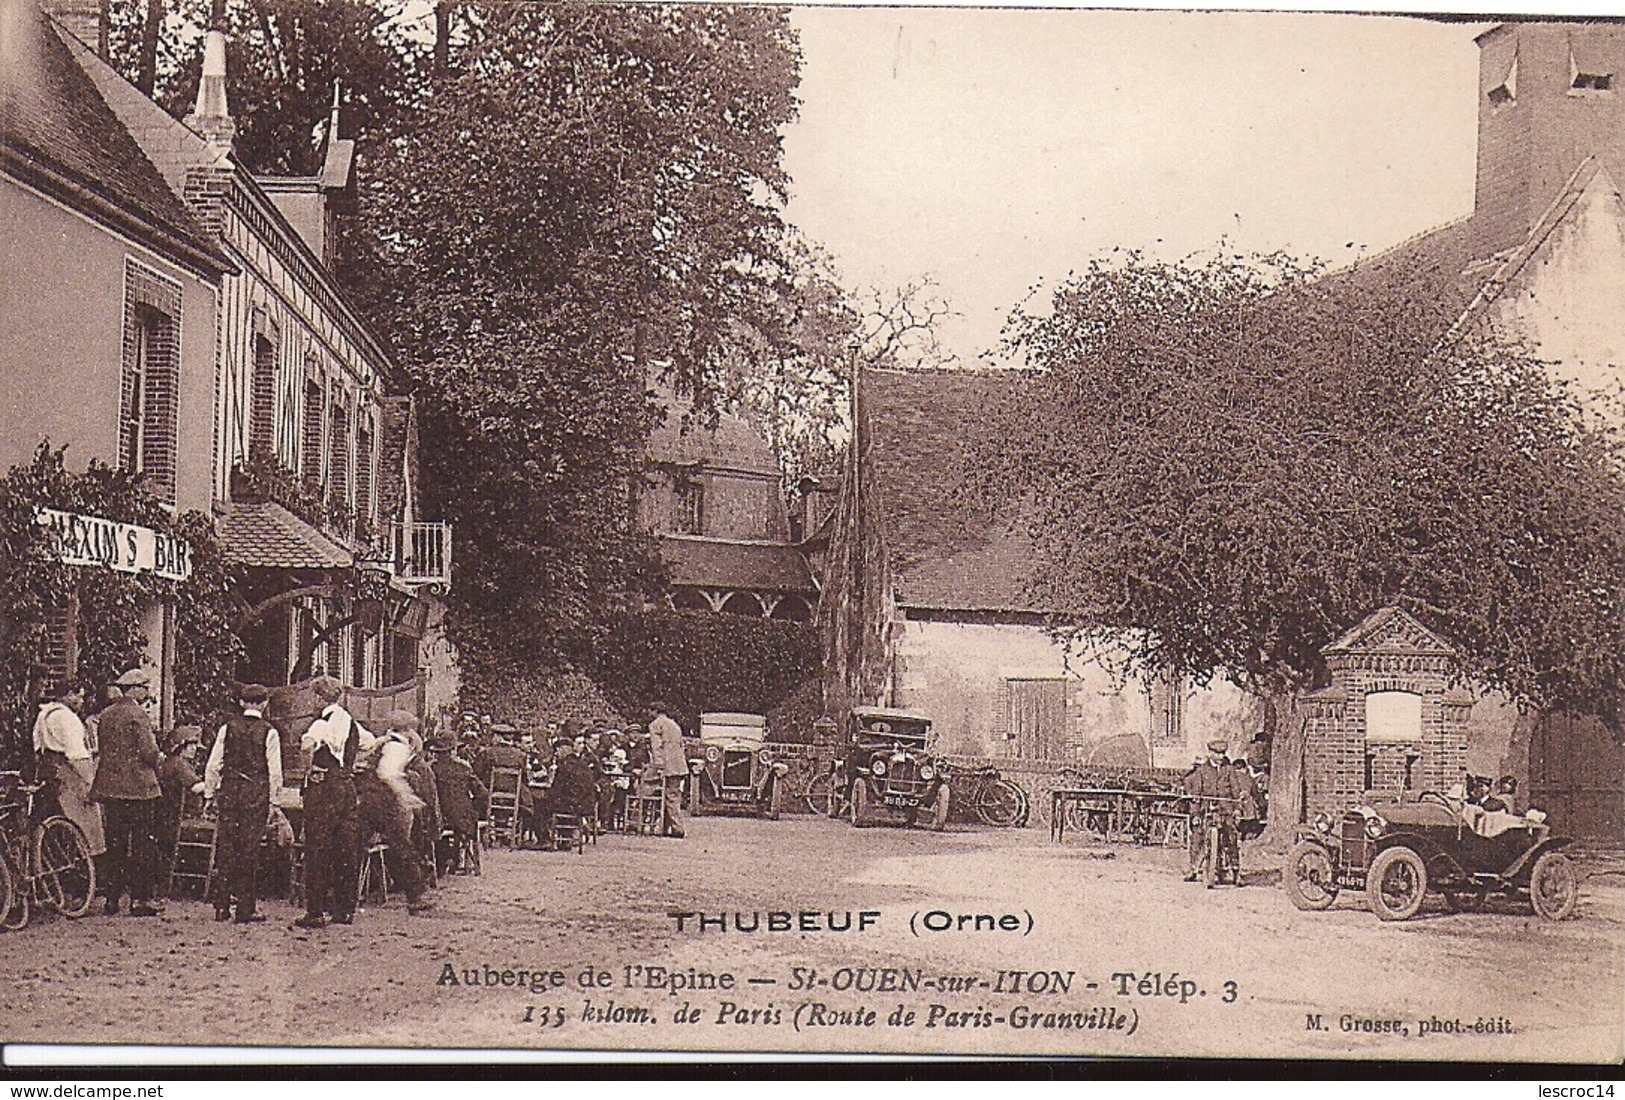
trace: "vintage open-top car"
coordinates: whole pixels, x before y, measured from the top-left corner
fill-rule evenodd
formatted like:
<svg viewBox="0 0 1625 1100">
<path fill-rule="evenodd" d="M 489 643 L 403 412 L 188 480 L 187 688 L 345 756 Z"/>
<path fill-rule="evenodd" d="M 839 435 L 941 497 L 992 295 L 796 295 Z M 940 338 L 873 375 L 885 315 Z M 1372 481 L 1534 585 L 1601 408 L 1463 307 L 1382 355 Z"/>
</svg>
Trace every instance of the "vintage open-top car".
<svg viewBox="0 0 1625 1100">
<path fill-rule="evenodd" d="M 1292 902 L 1302 910 L 1324 910 L 1333 904 L 1341 888 L 1364 889 L 1370 909 L 1384 920 L 1406 920 L 1417 913 L 1428 891 L 1440 891 L 1451 910 L 1476 910 L 1491 893 L 1527 899 L 1544 919 L 1559 920 L 1573 914 L 1578 899 L 1578 873 L 1563 849 L 1574 843 L 1569 838 L 1552 836 L 1540 815 L 1485 814 L 1478 808 L 1433 792 L 1424 792 L 1417 801 L 1363 806 L 1346 812 L 1336 830 L 1324 814 L 1304 830 L 1289 855 L 1283 879 Z"/>
<path fill-rule="evenodd" d="M 940 763 L 928 749 L 931 721 L 926 717 L 905 711 L 860 707 L 849 712 L 844 754 L 835 764 L 831 816 L 845 816 L 854 826 L 863 827 L 878 823 L 913 824 L 920 820 L 933 830 L 942 831 L 948 816 L 951 794 Z"/>
<path fill-rule="evenodd" d="M 690 757 L 689 810 L 696 815 L 715 812 L 749 813 L 779 818 L 788 763 L 776 760 L 766 744 L 766 719 L 762 715 L 726 712 L 701 713 L 698 753 Z"/>
</svg>

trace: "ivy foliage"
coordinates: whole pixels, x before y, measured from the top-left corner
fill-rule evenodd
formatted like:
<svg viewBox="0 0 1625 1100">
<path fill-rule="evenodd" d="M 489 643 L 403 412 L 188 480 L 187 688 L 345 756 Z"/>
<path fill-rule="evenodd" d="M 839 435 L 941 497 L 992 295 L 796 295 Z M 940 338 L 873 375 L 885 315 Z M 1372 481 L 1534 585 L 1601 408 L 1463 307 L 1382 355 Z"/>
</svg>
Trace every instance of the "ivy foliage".
<svg viewBox="0 0 1625 1100">
<path fill-rule="evenodd" d="M 699 611 L 655 610 L 622 613 L 614 618 L 604 644 L 595 651 L 592 675 L 620 714 L 642 716 L 648 704 L 659 699 L 669 703 L 686 729 L 694 729 L 700 712 L 719 711 L 772 714 L 792 705 L 820 672 L 820 653 L 816 634 L 809 625 Z"/>
<path fill-rule="evenodd" d="M 1097 262 L 1057 286 L 1046 301 L 1014 311 L 1006 347 L 1036 368 L 1006 408 L 990 411 L 989 445 L 978 450 L 968 476 L 987 502 L 1024 502 L 1004 514 L 1031 531 L 1040 554 L 1038 597 L 1069 620 L 1126 632 L 1138 671 L 1173 671 L 1204 679 L 1220 672 L 1263 695 L 1289 695 L 1321 676 L 1320 648 L 1376 607 L 1398 603 L 1441 631 L 1462 649 L 1463 677 L 1531 704 L 1617 716 L 1625 674 L 1625 469 L 1616 441 L 1587 426 L 1580 409 L 1527 350 L 1455 318 L 1450 272 L 1412 261 L 1328 277 L 1288 257 L 1215 256 L 1169 264 L 1126 253 Z"/>
<path fill-rule="evenodd" d="M 77 677 L 88 685 L 109 684 L 123 670 L 140 663 L 148 641 L 141 625 L 141 609 L 154 601 L 173 601 L 177 614 L 176 715 L 181 723 L 210 717 L 232 693 L 231 676 L 243 647 L 233 630 L 229 567 L 209 516 L 194 511 L 171 517 L 136 476 L 93 461 L 83 474 L 67 471 L 63 450 L 42 442 L 31 462 L 11 468 L 0 482 L 0 758 L 13 767 L 26 755 L 35 706 L 48 687 L 51 622 L 77 598 Z M 65 564 L 53 559 L 50 533 L 34 519 L 39 506 L 149 527 L 186 540 L 192 548 L 193 572 L 188 582 Z"/>
</svg>

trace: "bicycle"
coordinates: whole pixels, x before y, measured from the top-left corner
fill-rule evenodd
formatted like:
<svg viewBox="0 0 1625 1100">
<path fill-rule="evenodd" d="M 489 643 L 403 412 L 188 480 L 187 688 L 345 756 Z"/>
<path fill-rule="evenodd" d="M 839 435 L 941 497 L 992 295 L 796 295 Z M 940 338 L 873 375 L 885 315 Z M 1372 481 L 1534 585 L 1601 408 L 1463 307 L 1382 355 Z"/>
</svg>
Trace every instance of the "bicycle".
<svg viewBox="0 0 1625 1100">
<path fill-rule="evenodd" d="M 28 926 L 35 908 L 53 910 L 71 919 L 87 914 L 95 897 L 96 881 L 95 867 L 84 834 L 76 824 L 60 813 L 40 814 L 38 794 L 48 785 L 42 782 L 24 783 L 19 772 L 0 773 L 0 788 L 6 791 L 0 803 L 0 898 L 5 903 L 0 928 L 16 932 Z"/>
<path fill-rule="evenodd" d="M 832 763 L 824 767 L 816 767 L 798 795 L 793 805 L 798 809 L 810 814 L 830 816 L 835 816 L 834 802 L 835 798 L 833 777 L 836 766 Z"/>
<path fill-rule="evenodd" d="M 1018 827 L 1027 824 L 1030 810 L 1028 797 L 1020 786 L 1002 777 L 998 769 L 990 765 L 972 766 L 954 766 L 944 764 L 945 774 L 955 793 L 955 802 L 967 815 L 974 814 L 975 818 L 988 826 L 1001 828 Z"/>
</svg>

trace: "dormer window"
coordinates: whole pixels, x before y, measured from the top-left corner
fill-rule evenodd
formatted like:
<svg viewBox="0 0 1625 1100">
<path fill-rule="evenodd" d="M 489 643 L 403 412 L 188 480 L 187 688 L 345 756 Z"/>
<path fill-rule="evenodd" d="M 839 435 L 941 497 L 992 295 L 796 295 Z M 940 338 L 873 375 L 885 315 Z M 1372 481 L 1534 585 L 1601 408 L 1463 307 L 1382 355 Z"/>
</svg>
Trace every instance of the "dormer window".
<svg viewBox="0 0 1625 1100">
<path fill-rule="evenodd" d="M 1602 56 L 1602 52 L 1595 44 L 1584 40 L 1570 42 L 1570 94 L 1603 93 L 1612 91 L 1613 65 Z"/>
<path fill-rule="evenodd" d="M 1516 100 L 1516 88 L 1518 72 L 1518 59 L 1515 51 L 1509 66 L 1502 80 L 1488 90 L 1487 95 L 1490 102 L 1497 107 L 1512 103 Z"/>
</svg>

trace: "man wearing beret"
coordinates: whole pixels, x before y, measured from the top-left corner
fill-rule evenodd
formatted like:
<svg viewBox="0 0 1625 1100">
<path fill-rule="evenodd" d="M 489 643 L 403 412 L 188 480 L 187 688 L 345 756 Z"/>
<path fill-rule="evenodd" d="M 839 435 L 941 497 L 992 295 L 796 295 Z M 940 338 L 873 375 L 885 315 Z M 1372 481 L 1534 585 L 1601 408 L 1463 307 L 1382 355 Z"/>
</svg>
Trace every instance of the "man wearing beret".
<svg viewBox="0 0 1625 1100">
<path fill-rule="evenodd" d="M 1232 822 L 1239 791 L 1234 771 L 1229 765 L 1226 756 L 1229 744 L 1221 738 L 1208 742 L 1209 758 L 1193 767 L 1184 780 L 1184 792 L 1195 799 L 1208 800 L 1221 799 L 1227 802 L 1197 801 L 1192 809 L 1189 852 L 1190 860 L 1184 881 L 1195 881 L 1200 873 L 1206 849 L 1206 830 L 1201 826 L 1209 815 L 1217 814 L 1221 823 Z M 1228 851 L 1233 842 L 1233 826 L 1230 839 L 1220 836 Z"/>
<path fill-rule="evenodd" d="M 260 841 L 266 831 L 271 792 L 283 786 L 280 733 L 263 717 L 270 691 L 259 684 L 243 685 L 239 693 L 242 713 L 226 721 L 216 738 L 205 768 L 204 795 L 218 807 L 214 880 L 211 887 L 216 921 L 231 920 L 234 901 L 236 923 L 243 924 L 265 920 L 256 912 L 257 896 L 256 876 Z"/>
<path fill-rule="evenodd" d="M 101 713 L 98 734 L 102 753 L 89 796 L 102 804 L 108 850 L 106 863 L 108 878 L 104 913 L 117 915 L 124 892 L 129 890 L 131 917 L 155 916 L 159 912 L 152 903 L 157 867 L 156 838 L 157 812 L 161 791 L 156 771 L 160 760 L 153 722 L 145 707 L 150 688 L 150 674 L 140 668 L 127 671 L 115 682 L 123 696 Z"/>
</svg>

